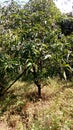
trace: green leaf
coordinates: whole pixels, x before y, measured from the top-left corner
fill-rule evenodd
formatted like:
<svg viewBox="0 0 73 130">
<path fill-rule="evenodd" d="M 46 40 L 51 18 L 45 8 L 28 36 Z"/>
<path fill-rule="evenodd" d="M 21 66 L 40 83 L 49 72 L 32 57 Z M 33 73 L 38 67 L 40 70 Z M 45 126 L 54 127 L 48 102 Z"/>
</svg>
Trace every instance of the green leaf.
<svg viewBox="0 0 73 130">
<path fill-rule="evenodd" d="M 32 63 L 30 61 L 27 65 L 27 68 L 32 66 Z"/>
<path fill-rule="evenodd" d="M 47 55 L 46 55 L 44 59 L 46 60 L 47 59 L 53 57 L 49 54 Z"/>
<path fill-rule="evenodd" d="M 63 75 L 64 79 L 67 80 L 66 72 L 64 70 Z"/>
</svg>

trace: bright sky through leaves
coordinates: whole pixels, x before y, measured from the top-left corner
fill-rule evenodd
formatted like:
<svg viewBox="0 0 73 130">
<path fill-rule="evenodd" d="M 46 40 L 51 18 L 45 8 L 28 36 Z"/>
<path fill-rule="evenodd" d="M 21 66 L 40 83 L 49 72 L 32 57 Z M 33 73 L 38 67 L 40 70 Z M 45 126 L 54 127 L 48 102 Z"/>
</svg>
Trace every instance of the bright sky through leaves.
<svg viewBox="0 0 73 130">
<path fill-rule="evenodd" d="M 52 0 L 56 3 L 57 7 L 62 11 L 60 12 L 66 12 L 64 13 L 71 12 L 72 11 L 73 1 L 73 0 Z M 20 1 L 18 2 L 22 3 L 22 1 L 25 3 L 29 1 L 30 0 L 14 0 L 16 1 Z M 0 0 L 0 3 L 7 1 L 8 0 Z"/>
<path fill-rule="evenodd" d="M 61 11 L 61 12 L 65 12 L 65 13 L 73 11 L 72 7 L 73 5 L 73 0 L 54 0 L 57 6 Z"/>
</svg>

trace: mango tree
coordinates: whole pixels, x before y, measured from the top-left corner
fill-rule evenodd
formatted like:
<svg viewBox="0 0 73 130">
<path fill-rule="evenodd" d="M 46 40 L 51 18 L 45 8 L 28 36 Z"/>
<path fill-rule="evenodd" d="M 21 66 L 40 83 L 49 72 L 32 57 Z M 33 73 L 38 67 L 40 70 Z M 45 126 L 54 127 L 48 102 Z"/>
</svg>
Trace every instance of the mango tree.
<svg viewBox="0 0 73 130">
<path fill-rule="evenodd" d="M 2 24 L 2 32 L 0 36 L 1 55 L 3 55 L 5 60 L 2 61 L 2 56 L 1 59 L 2 66 L 1 71 L 5 70 L 5 75 L 11 77 L 16 77 L 14 76 L 20 74 L 10 86 L 4 90 L 8 90 L 13 84 L 18 79 L 26 72 L 26 75 L 32 74 L 32 79 L 36 85 L 38 89 L 38 94 L 40 98 L 41 96 L 41 91 L 42 85 L 41 83 L 46 77 L 55 75 L 55 76 L 59 73 L 63 75 L 66 80 L 66 75 L 65 70 L 68 69 L 72 71 L 72 66 L 70 62 L 70 54 L 71 54 L 72 57 L 72 53 L 71 53 L 69 54 L 71 47 L 70 48 L 69 38 L 67 39 L 62 32 L 60 27 L 58 23 L 61 18 L 62 18 L 61 14 L 54 4 L 51 0 L 47 1 L 48 0 L 35 0 L 31 0 L 26 4 L 25 4 L 24 8 L 20 8 L 15 3 L 14 5 L 13 0 L 11 4 L 4 8 L 5 9 L 1 16 Z M 6 15 L 4 14 L 7 13 Z"/>
</svg>

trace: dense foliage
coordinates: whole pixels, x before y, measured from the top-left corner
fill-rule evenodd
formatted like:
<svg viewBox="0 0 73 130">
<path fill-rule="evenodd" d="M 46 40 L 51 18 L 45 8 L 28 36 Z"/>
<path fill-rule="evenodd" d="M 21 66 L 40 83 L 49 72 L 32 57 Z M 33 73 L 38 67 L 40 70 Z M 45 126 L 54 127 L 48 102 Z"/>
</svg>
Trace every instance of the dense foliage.
<svg viewBox="0 0 73 130">
<path fill-rule="evenodd" d="M 21 8 L 17 3 L 12 0 L 10 4 L 8 6 L 2 7 L 1 6 L 0 13 L 0 80 L 1 84 L 7 83 L 12 80 L 19 74 L 23 72 L 24 68 L 25 68 L 26 73 L 24 73 L 24 76 L 28 77 L 34 81 L 38 88 L 38 92 L 40 96 L 41 93 L 41 81 L 45 78 L 49 76 L 57 76 L 57 75 L 66 80 L 71 79 L 73 72 L 73 35 L 72 31 L 73 26 L 72 19 L 70 20 L 65 20 L 65 16 L 61 15 L 60 11 L 58 10 L 52 0 L 31 0 Z M 69 29 L 70 27 L 71 31 L 67 28 L 70 23 Z M 69 31 L 70 32 L 72 33 L 70 35 Z"/>
</svg>

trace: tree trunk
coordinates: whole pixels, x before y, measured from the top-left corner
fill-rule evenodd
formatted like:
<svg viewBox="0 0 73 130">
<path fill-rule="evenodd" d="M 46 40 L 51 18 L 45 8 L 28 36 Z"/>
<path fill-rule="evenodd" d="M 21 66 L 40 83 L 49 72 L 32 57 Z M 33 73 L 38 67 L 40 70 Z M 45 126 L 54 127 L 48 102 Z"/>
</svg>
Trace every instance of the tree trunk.
<svg viewBox="0 0 73 130">
<path fill-rule="evenodd" d="M 38 89 L 38 96 L 40 99 L 41 95 L 41 85 L 38 80 L 35 80 L 34 82 L 36 85 Z"/>
<path fill-rule="evenodd" d="M 41 85 L 36 86 L 38 87 L 38 95 L 40 99 L 41 97 Z"/>
<path fill-rule="evenodd" d="M 34 78 L 34 82 L 36 85 L 38 89 L 38 96 L 40 99 L 41 95 L 41 84 L 38 78 L 36 77 L 38 76 L 34 65 L 33 66 L 33 73 L 32 73 Z"/>
</svg>

